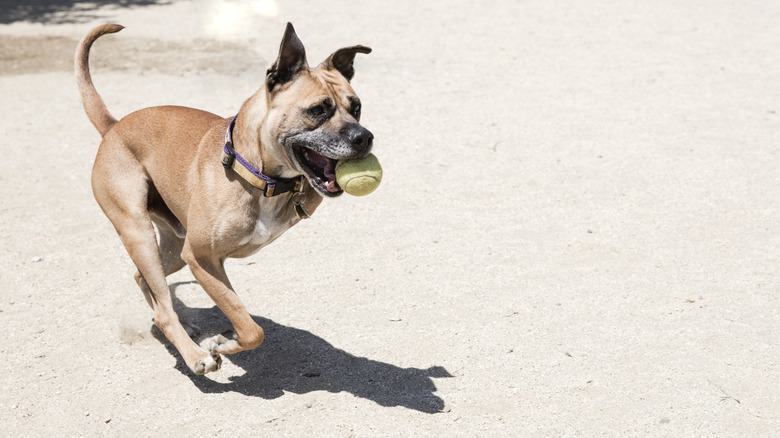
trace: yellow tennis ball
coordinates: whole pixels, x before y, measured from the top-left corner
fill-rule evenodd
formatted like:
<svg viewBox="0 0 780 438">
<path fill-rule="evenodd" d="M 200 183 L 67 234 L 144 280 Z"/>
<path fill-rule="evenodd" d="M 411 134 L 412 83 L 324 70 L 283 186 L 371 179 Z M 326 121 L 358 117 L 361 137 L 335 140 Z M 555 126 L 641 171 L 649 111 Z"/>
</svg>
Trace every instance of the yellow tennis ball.
<svg viewBox="0 0 780 438">
<path fill-rule="evenodd" d="M 338 161 L 335 168 L 336 180 L 340 187 L 346 192 L 354 196 L 364 196 L 374 191 L 380 183 L 382 178 L 382 169 L 376 156 L 372 154 L 363 158 L 344 160 Z"/>
</svg>

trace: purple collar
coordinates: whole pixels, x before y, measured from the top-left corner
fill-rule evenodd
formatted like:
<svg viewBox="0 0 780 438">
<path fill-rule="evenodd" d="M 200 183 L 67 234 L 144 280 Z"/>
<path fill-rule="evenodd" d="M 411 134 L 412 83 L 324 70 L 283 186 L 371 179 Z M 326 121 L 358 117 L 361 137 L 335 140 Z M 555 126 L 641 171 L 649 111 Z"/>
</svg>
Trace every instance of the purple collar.
<svg viewBox="0 0 780 438">
<path fill-rule="evenodd" d="M 222 164 L 227 169 L 232 169 L 240 176 L 253 186 L 263 191 L 265 197 L 270 197 L 282 194 L 288 192 L 298 192 L 302 191 L 305 177 L 302 175 L 299 177 L 291 179 L 274 179 L 264 174 L 248 162 L 234 150 L 233 145 L 232 132 L 236 121 L 237 115 L 231 120 L 225 134 L 225 142 L 222 157 Z"/>
</svg>

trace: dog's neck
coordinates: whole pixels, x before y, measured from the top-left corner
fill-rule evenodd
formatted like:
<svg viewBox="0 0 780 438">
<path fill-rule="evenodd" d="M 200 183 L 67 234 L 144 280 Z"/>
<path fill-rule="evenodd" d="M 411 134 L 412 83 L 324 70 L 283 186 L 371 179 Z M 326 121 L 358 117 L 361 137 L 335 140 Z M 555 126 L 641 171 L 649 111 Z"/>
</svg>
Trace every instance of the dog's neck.
<svg viewBox="0 0 780 438">
<path fill-rule="evenodd" d="M 276 179 L 290 179 L 302 175 L 293 166 L 281 147 L 271 147 L 272 143 L 277 141 L 269 132 L 265 132 L 261 128 L 267 113 L 267 94 L 264 86 L 243 104 L 237 116 L 233 133 L 233 146 L 240 155 L 264 174 Z"/>
</svg>

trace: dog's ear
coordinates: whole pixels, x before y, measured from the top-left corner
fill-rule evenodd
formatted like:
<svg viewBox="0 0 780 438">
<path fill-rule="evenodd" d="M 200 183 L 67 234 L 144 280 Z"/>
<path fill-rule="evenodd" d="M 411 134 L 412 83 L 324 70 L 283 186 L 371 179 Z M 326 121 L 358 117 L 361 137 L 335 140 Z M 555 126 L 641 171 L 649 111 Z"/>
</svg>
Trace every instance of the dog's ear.
<svg viewBox="0 0 780 438">
<path fill-rule="evenodd" d="M 300 71 L 308 67 L 304 46 L 298 37 L 291 23 L 288 23 L 281 43 L 277 60 L 272 67 L 267 70 L 267 74 L 266 81 L 268 90 L 271 91 L 277 85 L 286 83 L 294 79 Z"/>
<path fill-rule="evenodd" d="M 329 69 L 334 69 L 338 71 L 349 81 L 351 80 L 354 75 L 354 69 L 353 65 L 354 59 L 357 53 L 362 53 L 367 54 L 371 53 L 372 49 L 361 45 L 356 45 L 339 49 L 329 56 L 321 65 L 322 68 Z"/>
</svg>

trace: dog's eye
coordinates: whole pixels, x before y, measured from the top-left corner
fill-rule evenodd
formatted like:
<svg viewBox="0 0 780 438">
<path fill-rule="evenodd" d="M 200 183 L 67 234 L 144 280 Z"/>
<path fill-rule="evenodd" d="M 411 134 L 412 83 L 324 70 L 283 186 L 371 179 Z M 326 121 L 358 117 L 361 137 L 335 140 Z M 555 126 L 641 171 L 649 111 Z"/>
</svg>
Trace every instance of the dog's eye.
<svg viewBox="0 0 780 438">
<path fill-rule="evenodd" d="M 322 105 L 317 105 L 312 107 L 308 110 L 311 115 L 317 117 L 323 115 L 325 112 L 325 107 Z"/>
<path fill-rule="evenodd" d="M 356 119 L 360 117 L 361 111 L 361 106 L 360 102 L 356 102 L 352 104 L 351 112 L 352 114 Z"/>
</svg>

